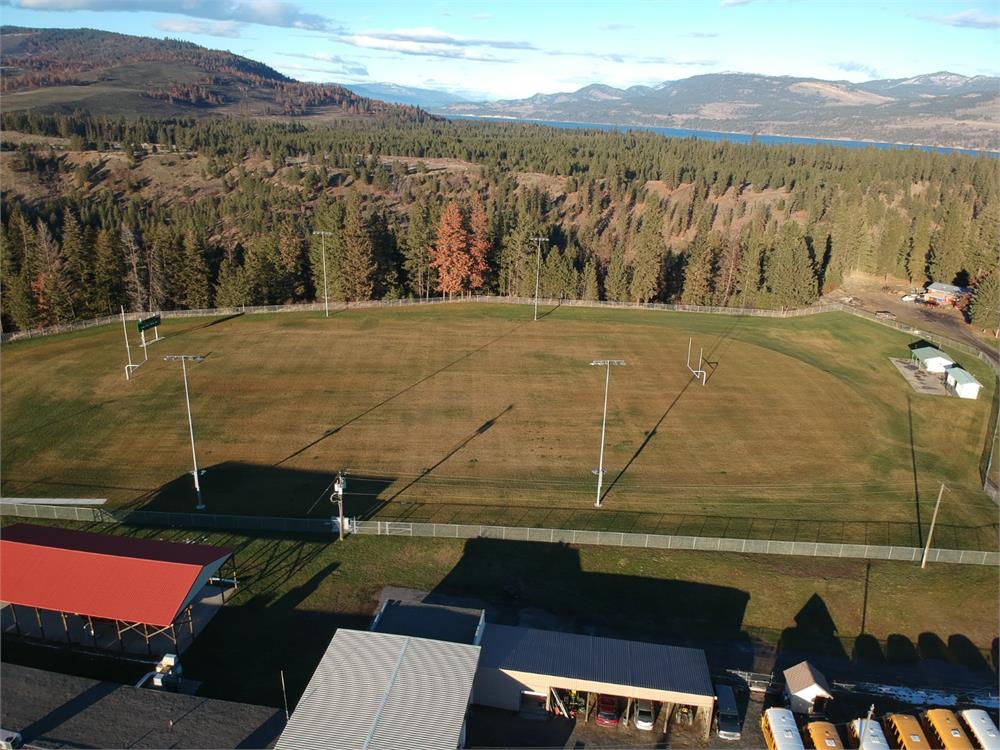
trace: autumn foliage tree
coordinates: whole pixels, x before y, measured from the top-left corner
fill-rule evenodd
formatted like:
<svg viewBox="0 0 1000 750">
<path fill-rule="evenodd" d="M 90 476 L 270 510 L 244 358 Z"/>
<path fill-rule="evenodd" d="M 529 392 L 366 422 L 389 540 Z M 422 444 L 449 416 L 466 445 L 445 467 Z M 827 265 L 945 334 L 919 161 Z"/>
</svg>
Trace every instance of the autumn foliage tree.
<svg viewBox="0 0 1000 750">
<path fill-rule="evenodd" d="M 431 266 L 438 272 L 438 290 L 449 295 L 466 291 L 469 287 L 473 269 L 473 261 L 470 252 L 470 236 L 464 224 L 462 214 L 457 203 L 452 202 L 448 204 L 442 213 L 438 228 L 437 239 L 432 252 Z M 480 285 L 482 271 L 479 271 Z"/>
</svg>

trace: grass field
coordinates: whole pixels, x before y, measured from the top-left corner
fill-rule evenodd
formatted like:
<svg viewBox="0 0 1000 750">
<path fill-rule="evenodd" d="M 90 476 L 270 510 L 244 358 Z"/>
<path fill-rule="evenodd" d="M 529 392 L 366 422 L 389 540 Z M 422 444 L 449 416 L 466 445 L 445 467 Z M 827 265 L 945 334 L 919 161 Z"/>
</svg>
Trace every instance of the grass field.
<svg viewBox="0 0 1000 750">
<path fill-rule="evenodd" d="M 940 481 L 948 485 L 935 537 L 937 547 L 996 549 L 996 507 L 980 489 L 978 472 L 995 383 L 986 366 L 967 356 L 957 358 L 986 385 L 978 402 L 915 395 L 887 359 L 906 355 L 912 337 L 839 313 L 785 320 L 561 307 L 534 323 L 528 307 L 456 305 L 434 307 L 291 314 L 166 320 L 150 361 L 125 383 L 122 331 L 111 327 L 3 346 L 3 495 L 106 497 L 114 504 L 143 503 L 150 509 L 192 509 L 190 457 L 180 366 L 160 359 L 171 352 L 209 354 L 188 372 L 206 501 L 215 512 L 297 516 L 330 514 L 330 504 L 318 499 L 337 469 L 349 470 L 348 514 L 389 518 L 907 545 L 922 544 Z M 604 509 L 593 509 L 604 372 L 587 364 L 600 357 L 624 358 L 629 364 L 612 372 L 608 415 Z M 693 381 L 684 365 L 689 336 L 711 363 L 707 387 Z"/>
</svg>

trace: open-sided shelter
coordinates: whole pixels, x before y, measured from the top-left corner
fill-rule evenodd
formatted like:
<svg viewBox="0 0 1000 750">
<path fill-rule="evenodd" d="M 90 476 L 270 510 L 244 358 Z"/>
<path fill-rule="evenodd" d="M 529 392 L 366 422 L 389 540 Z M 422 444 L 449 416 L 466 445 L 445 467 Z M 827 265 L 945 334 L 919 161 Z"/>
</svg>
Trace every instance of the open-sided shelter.
<svg viewBox="0 0 1000 750">
<path fill-rule="evenodd" d="M 704 651 L 697 649 L 488 623 L 485 629 L 473 696 L 474 704 L 519 711 L 523 696 L 544 696 L 547 706 L 567 692 L 587 694 L 585 719 L 597 695 L 607 695 L 623 699 L 627 714 L 636 700 L 643 699 L 664 704 L 660 714 L 666 720 L 676 706 L 691 706 L 707 737 L 715 704 L 715 696 Z"/>
<path fill-rule="evenodd" d="M 144 637 L 148 648 L 151 637 L 162 634 L 177 644 L 177 627 L 186 625 L 194 632 L 191 608 L 200 591 L 233 555 L 231 550 L 214 546 L 145 539 L 18 523 L 0 531 L 0 601 L 10 604 L 15 626 L 20 631 L 16 607 L 30 608 L 41 629 L 40 609 L 59 613 L 68 639 L 67 615 L 74 615 L 89 623 L 89 632 L 94 633 L 94 620 L 113 621 L 119 644 L 125 632 L 135 631 Z"/>
</svg>

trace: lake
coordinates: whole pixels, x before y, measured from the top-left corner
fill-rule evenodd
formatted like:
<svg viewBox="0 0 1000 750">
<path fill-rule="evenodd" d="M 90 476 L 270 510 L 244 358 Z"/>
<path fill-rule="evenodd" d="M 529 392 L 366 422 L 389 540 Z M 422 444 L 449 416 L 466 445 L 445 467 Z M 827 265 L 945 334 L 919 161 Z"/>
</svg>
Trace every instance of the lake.
<svg viewBox="0 0 1000 750">
<path fill-rule="evenodd" d="M 598 130 L 623 132 L 642 130 L 673 138 L 695 138 L 713 141 L 728 141 L 737 143 L 788 144 L 814 145 L 819 144 L 851 148 L 868 148 L 908 150 L 913 149 L 946 154 L 958 153 L 975 156 L 987 156 L 1000 159 L 1000 151 L 981 151 L 969 149 L 855 140 L 814 138 L 806 137 L 739 133 L 637 125 L 623 125 L 496 117 L 482 117 L 470 115 L 449 115 L 447 119 L 454 119 L 523 124 L 535 124 L 570 129 Z"/>
</svg>

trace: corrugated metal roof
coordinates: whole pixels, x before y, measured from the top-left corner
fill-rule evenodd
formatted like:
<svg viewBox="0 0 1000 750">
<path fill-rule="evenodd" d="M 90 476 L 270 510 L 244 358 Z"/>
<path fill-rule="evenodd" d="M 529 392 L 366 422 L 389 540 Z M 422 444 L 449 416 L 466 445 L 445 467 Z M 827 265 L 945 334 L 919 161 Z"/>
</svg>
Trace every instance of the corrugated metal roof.
<svg viewBox="0 0 1000 750">
<path fill-rule="evenodd" d="M 479 628 L 482 610 L 467 609 L 442 605 L 388 600 L 384 605 L 372 629 L 379 632 L 449 641 L 459 643 L 472 644 Z"/>
<path fill-rule="evenodd" d="M 17 524 L 0 531 L 0 602 L 102 618 L 144 623 L 164 627 L 170 625 L 206 581 L 233 553 L 227 548 L 131 538 L 51 527 Z"/>
<path fill-rule="evenodd" d="M 783 674 L 789 694 L 796 694 L 814 686 L 818 687 L 830 697 L 830 688 L 824 676 L 808 661 L 803 661 L 785 670 Z"/>
<path fill-rule="evenodd" d="M 484 667 L 633 687 L 670 691 L 715 699 L 705 655 L 702 650 L 603 637 L 488 624 L 483 638 L 480 664 Z"/>
<path fill-rule="evenodd" d="M 965 288 L 945 283 L 936 282 L 928 285 L 927 290 L 932 291 L 936 291 L 955 294 L 963 294 L 967 291 Z"/>
<path fill-rule="evenodd" d="M 951 379 L 957 384 L 961 385 L 968 384 L 972 384 L 981 385 L 977 379 L 965 370 L 959 367 L 952 367 L 947 370 L 947 377 Z"/>
<path fill-rule="evenodd" d="M 307 748 L 338 750 L 455 749 L 458 745 L 471 691 L 480 649 L 476 646 L 383 633 L 341 629 L 336 632 L 276 745 L 276 750 Z"/>
<path fill-rule="evenodd" d="M 942 358 L 950 362 L 953 361 L 950 357 L 940 350 L 933 347 L 919 347 L 911 351 L 911 355 L 922 361 L 926 361 L 935 358 Z"/>
</svg>

